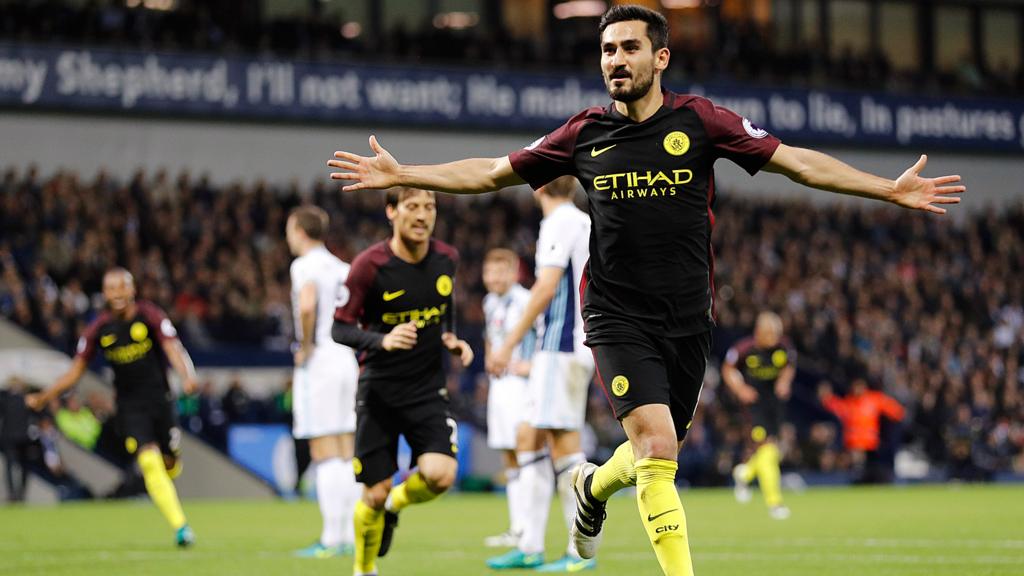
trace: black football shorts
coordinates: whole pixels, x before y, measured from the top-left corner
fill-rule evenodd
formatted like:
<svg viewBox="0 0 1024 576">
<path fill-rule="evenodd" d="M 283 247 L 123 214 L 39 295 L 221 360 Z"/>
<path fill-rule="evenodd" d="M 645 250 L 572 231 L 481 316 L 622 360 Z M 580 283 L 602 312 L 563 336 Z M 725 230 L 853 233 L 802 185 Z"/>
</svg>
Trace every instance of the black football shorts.
<svg viewBox="0 0 1024 576">
<path fill-rule="evenodd" d="M 778 437 L 784 413 L 784 405 L 769 391 L 759 390 L 759 399 L 750 407 L 751 425 L 751 439 L 757 442 L 762 442 L 771 437 Z"/>
<path fill-rule="evenodd" d="M 403 406 L 392 406 L 370 400 L 358 406 L 356 411 L 355 456 L 354 468 L 357 480 L 367 486 L 371 486 L 392 476 L 398 469 L 398 451 L 399 435 L 404 436 L 412 451 L 413 467 L 420 454 L 437 453 L 455 457 L 458 449 L 457 425 L 450 413 L 448 400 L 438 395 L 436 400 Z"/>
<path fill-rule="evenodd" d="M 588 324 L 587 342 L 595 357 L 599 382 L 602 386 L 616 416 L 620 420 L 636 407 L 651 404 L 663 404 L 669 406 L 678 440 L 684 439 L 696 409 L 712 344 L 710 330 L 687 336 L 671 337 L 659 337 L 640 330 L 625 322 L 617 322 L 599 327 L 592 323 Z"/>
<path fill-rule="evenodd" d="M 161 400 L 138 404 L 118 405 L 116 421 L 118 431 L 125 442 L 125 448 L 129 454 L 135 455 L 140 448 L 152 443 L 156 443 L 164 455 L 177 458 L 180 454 L 181 433 L 176 422 L 176 411 L 173 403 Z"/>
</svg>

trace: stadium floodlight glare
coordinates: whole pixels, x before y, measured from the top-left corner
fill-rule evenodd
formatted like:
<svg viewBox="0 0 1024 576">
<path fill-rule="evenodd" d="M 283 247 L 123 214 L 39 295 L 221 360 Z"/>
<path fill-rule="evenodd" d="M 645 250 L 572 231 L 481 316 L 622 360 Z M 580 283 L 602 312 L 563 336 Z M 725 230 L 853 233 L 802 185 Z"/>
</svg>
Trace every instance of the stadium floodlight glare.
<svg viewBox="0 0 1024 576">
<path fill-rule="evenodd" d="M 607 4 L 602 0 L 572 0 L 572 1 L 556 4 L 553 9 L 553 13 L 557 19 L 567 19 L 577 17 L 598 17 L 603 15 L 607 9 Z"/>
</svg>

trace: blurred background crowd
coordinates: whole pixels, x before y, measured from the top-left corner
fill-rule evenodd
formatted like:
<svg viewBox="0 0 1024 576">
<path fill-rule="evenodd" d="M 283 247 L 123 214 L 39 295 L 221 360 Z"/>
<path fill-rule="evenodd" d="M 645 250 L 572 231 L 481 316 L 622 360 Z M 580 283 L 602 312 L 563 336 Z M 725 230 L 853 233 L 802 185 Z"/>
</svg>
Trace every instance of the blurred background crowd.
<svg viewBox="0 0 1024 576">
<path fill-rule="evenodd" d="M 744 451 L 743 412 L 721 383 L 717 366 L 731 343 L 749 334 L 758 311 L 773 310 L 783 317 L 786 335 L 799 353 L 798 373 L 781 438 L 784 468 L 808 473 L 852 475 L 865 480 L 890 478 L 898 453 L 947 477 L 984 481 L 1004 472 L 1024 472 L 1024 366 L 1024 206 L 964 214 L 959 220 L 942 219 L 869 204 L 812 205 L 790 200 L 732 202 L 725 192 L 714 205 L 718 328 L 700 410 L 682 454 L 681 477 L 693 485 L 723 485 Z M 187 346 L 196 355 L 228 348 L 255 355 L 285 352 L 293 338 L 288 279 L 289 254 L 283 234 L 287 211 L 306 201 L 326 208 L 333 218 L 328 246 L 347 262 L 370 244 L 390 235 L 381 194 L 340 194 L 330 183 L 235 183 L 219 186 L 187 172 L 138 173 L 123 182 L 106 174 L 40 173 L 35 167 L 8 167 L 0 179 L 0 313 L 61 350 L 72 353 L 77 336 L 99 308 L 101 273 L 118 263 L 134 272 L 140 298 L 154 301 L 168 312 Z M 512 190 L 476 198 L 440 196 L 435 236 L 457 246 L 463 259 L 456 281 L 461 335 L 478 351 L 476 364 L 450 379 L 457 417 L 483 428 L 487 380 L 482 370 L 481 262 L 487 249 L 503 245 L 521 253 L 524 284 L 532 282 L 532 250 L 540 215 L 528 193 Z M 219 394 L 206 382 L 198 394 L 178 401 L 183 427 L 224 450 L 226 427 L 234 423 L 290 421 L 289 382 L 270 396 L 253 395 L 238 378 Z M 823 393 L 833 389 L 840 397 L 863 393 L 865 388 L 882 392 L 901 404 L 905 413 L 881 420 L 877 458 L 886 464 L 880 477 L 867 475 L 858 454 L 843 443 L 844 425 L 820 402 Z M 592 390 L 585 442 L 599 461 L 624 438 L 596 385 Z M 94 448 L 112 408 L 98 397 L 60 408 L 75 415 L 86 409 L 100 424 L 98 428 L 75 421 Z"/>
</svg>

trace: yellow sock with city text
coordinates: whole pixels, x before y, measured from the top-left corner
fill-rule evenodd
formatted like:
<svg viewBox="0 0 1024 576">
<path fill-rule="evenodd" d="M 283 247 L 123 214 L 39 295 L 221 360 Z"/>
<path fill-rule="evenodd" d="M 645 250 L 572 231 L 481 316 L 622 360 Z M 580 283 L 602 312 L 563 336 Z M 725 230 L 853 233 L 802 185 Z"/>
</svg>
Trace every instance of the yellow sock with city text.
<svg viewBox="0 0 1024 576">
<path fill-rule="evenodd" d="M 162 455 L 157 450 L 144 450 L 136 457 L 144 479 L 146 489 L 152 501 L 173 529 L 178 530 L 187 523 L 174 485 L 166 470 Z"/>
<path fill-rule="evenodd" d="M 777 446 L 767 442 L 758 449 L 756 458 L 757 462 L 756 470 L 759 486 L 761 490 L 766 504 L 770 507 L 782 505 L 781 485 L 780 454 Z"/>
<path fill-rule="evenodd" d="M 667 576 L 693 576 L 693 571 L 688 542 L 685 515 L 674 481 L 678 466 L 675 461 L 653 458 L 636 460 L 637 498 L 640 516 L 663 572 Z"/>
<path fill-rule="evenodd" d="M 373 509 L 360 499 L 356 504 L 353 514 L 354 529 L 355 535 L 354 560 L 355 574 L 371 574 L 376 572 L 376 561 L 382 538 L 384 526 L 384 511 Z"/>
<path fill-rule="evenodd" d="M 410 504 L 416 504 L 430 501 L 437 498 L 440 494 L 431 491 L 420 473 L 416 472 L 411 475 L 403 482 L 391 490 L 386 508 L 390 511 L 395 513 L 399 512 Z"/>
<path fill-rule="evenodd" d="M 615 493 L 623 488 L 637 485 L 637 475 L 634 466 L 634 454 L 630 442 L 626 441 L 619 445 L 613 454 L 613 456 L 595 470 L 591 484 L 591 494 L 600 501 L 606 501 Z"/>
</svg>

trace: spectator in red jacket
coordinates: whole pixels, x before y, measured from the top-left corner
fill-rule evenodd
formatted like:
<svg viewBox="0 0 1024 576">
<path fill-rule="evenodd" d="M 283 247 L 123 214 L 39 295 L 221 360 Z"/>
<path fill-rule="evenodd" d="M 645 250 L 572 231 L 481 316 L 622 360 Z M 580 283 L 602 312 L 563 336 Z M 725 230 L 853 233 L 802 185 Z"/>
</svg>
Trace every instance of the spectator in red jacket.
<svg viewBox="0 0 1024 576">
<path fill-rule="evenodd" d="M 819 397 L 823 406 L 841 421 L 843 432 L 843 442 L 853 461 L 854 468 L 860 472 L 858 481 L 867 483 L 887 481 L 889 476 L 889 468 L 880 456 L 881 436 L 880 432 L 882 416 L 894 422 L 900 422 L 905 414 L 904 408 L 893 398 L 879 391 L 869 389 L 867 382 L 864 378 L 858 377 L 852 382 L 849 394 L 845 397 L 836 396 L 827 382 L 819 386 Z"/>
</svg>

